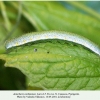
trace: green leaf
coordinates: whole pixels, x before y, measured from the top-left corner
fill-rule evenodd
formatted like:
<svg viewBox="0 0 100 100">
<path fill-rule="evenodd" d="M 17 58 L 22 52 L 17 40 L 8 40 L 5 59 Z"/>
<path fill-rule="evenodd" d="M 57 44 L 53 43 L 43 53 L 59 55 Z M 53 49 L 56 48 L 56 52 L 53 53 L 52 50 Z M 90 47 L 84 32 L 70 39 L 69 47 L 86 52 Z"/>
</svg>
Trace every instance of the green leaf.
<svg viewBox="0 0 100 100">
<path fill-rule="evenodd" d="M 0 59 L 2 59 L 6 60 L 5 66 L 14 67 L 20 69 L 27 77 L 27 82 L 28 86 L 36 87 L 48 90 L 100 90 L 100 57 L 91 51 L 87 49 L 82 46 L 68 42 L 59 40 L 45 40 L 43 41 L 39 41 L 32 43 L 34 44 L 20 46 L 12 49 L 8 51 L 10 53 L 0 55 Z"/>
</svg>

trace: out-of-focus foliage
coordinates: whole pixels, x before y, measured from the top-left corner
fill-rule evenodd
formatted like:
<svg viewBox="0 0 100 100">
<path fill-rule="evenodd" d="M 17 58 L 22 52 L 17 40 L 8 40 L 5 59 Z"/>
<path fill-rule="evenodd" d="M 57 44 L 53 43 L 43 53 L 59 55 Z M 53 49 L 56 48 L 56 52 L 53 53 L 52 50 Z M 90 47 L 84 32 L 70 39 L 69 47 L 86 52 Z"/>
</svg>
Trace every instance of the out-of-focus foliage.
<svg viewBox="0 0 100 100">
<path fill-rule="evenodd" d="M 15 68 L 6 68 L 4 65 L 5 62 L 1 60 L 0 61 L 0 90 L 15 90 L 16 88 L 16 90 L 20 89 L 24 90 L 26 88 L 26 84 L 25 81 L 26 83 L 25 79 L 25 75 L 21 73 L 21 71 Z"/>
<path fill-rule="evenodd" d="M 52 30 L 63 30 L 73 32 L 84 36 L 87 38 L 88 38 L 97 44 L 100 45 L 100 8 L 100 1 L 96 2 L 94 1 L 88 2 L 90 1 L 80 2 L 63 2 L 59 1 L 53 2 L 37 2 L 33 1 L 29 2 L 22 2 L 0 1 L 0 53 L 2 53 L 6 51 L 4 46 L 5 44 L 6 39 L 14 38 L 21 35 L 22 34 L 33 31 Z M 8 84 L 4 84 L 6 83 L 2 81 L 0 81 L 1 86 L 0 84 L 1 89 L 17 89 L 22 89 L 23 87 L 16 88 L 16 84 L 14 88 L 13 86 L 10 88 L 9 86 L 11 81 L 12 83 L 13 81 L 13 80 L 12 77 Z M 0 80 L 3 80 L 3 77 L 5 81 L 9 80 L 9 75 L 6 75 L 8 72 L 9 74 L 8 69 L 2 69 L 2 66 L 0 66 L 1 75 L 0 76 L 3 76 Z M 11 69 L 11 72 L 13 72 L 13 69 Z M 15 83 L 17 83 L 16 80 L 14 80 Z M 12 73 L 10 74 L 12 74 L 11 76 L 14 74 Z"/>
</svg>

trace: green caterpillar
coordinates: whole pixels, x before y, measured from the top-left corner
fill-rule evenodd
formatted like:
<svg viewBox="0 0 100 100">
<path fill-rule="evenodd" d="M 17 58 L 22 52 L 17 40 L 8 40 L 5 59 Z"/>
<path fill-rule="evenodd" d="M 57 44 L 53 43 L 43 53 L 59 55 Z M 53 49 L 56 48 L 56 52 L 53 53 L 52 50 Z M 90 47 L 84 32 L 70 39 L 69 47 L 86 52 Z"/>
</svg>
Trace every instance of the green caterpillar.
<svg viewBox="0 0 100 100">
<path fill-rule="evenodd" d="M 97 54 L 100 55 L 100 50 L 99 46 L 87 39 L 81 36 L 71 33 L 70 33 L 63 31 L 44 31 L 40 32 L 33 32 L 28 34 L 22 35 L 22 36 L 15 39 L 13 39 L 9 41 L 7 41 L 6 46 L 7 49 L 18 46 L 31 42 L 37 41 L 38 40 L 53 39 L 57 39 L 69 41 L 79 44 L 83 45 L 84 46 Z"/>
</svg>

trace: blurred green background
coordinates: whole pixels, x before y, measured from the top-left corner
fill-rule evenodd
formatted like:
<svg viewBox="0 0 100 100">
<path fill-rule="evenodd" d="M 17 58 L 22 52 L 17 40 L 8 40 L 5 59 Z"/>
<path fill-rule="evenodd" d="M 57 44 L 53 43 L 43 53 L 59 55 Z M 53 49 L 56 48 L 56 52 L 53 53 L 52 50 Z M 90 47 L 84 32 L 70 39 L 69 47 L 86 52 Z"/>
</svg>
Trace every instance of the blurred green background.
<svg viewBox="0 0 100 100">
<path fill-rule="evenodd" d="M 99 45 L 100 45 L 100 1 L 74 1 L 76 2 L 70 1 L 55 1 L 50 2 L 44 1 L 45 2 L 34 1 L 28 2 L 30 1 L 20 1 L 16 2 L 6 1 L 0 1 L 0 53 L 6 53 L 5 45 L 5 41 L 12 38 L 15 38 L 23 34 L 36 31 L 55 30 L 62 30 L 72 32 L 83 36 L 89 39 L 95 43 Z M 4 67 L 4 61 L 0 60 L 0 89 L 3 90 L 18 90 L 31 89 L 31 87 L 27 87 L 26 77 L 17 69 L 14 68 Z M 32 89 L 36 89 L 38 88 L 34 88 Z"/>
</svg>

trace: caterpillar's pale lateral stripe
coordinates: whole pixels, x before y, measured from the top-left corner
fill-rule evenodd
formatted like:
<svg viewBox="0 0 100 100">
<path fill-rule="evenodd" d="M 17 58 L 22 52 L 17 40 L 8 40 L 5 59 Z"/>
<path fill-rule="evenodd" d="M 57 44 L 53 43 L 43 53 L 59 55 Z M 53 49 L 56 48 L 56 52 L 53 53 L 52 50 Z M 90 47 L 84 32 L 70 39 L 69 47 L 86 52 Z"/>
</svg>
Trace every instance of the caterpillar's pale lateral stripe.
<svg viewBox="0 0 100 100">
<path fill-rule="evenodd" d="M 63 31 L 44 31 L 42 32 L 36 32 L 23 35 L 22 36 L 15 39 L 13 39 L 9 41 L 7 41 L 6 46 L 7 49 L 18 46 L 22 45 L 29 42 L 33 42 L 38 40 L 53 39 L 58 39 L 70 41 L 75 43 L 80 44 L 86 47 L 94 52 L 99 55 L 100 55 L 100 50 L 99 46 L 87 39 L 81 36 L 71 33 L 70 33 Z"/>
</svg>

